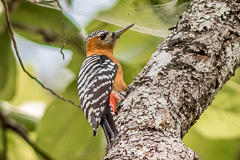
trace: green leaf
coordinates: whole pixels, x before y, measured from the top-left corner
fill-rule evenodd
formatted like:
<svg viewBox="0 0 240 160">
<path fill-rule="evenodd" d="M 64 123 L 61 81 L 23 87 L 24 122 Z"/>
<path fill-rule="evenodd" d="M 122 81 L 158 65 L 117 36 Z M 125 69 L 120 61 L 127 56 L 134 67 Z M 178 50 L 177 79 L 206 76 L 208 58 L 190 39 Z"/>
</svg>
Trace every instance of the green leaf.
<svg viewBox="0 0 240 160">
<path fill-rule="evenodd" d="M 106 11 L 102 12 L 95 17 L 95 19 L 112 24 L 120 26 L 125 26 L 130 24 L 135 23 L 133 29 L 139 32 L 155 36 L 162 37 L 166 37 L 170 33 L 167 29 L 176 24 L 178 20 L 180 15 L 186 10 L 190 0 L 184 3 L 173 0 L 164 1 L 154 0 L 141 0 L 143 1 L 135 0 L 130 1 L 126 0 L 121 0 L 112 8 Z"/>
<path fill-rule="evenodd" d="M 34 117 L 26 114 L 15 112 L 9 112 L 7 116 L 12 119 L 16 121 L 17 123 L 21 124 L 29 131 L 35 131 L 36 125 L 38 121 L 39 120 Z"/>
<path fill-rule="evenodd" d="M 8 147 L 8 152 L 7 157 L 12 160 L 39 160 L 39 159 L 36 154 L 36 153 L 31 146 L 24 141 L 22 137 L 21 137 L 17 134 L 14 132 L 10 130 L 7 131 Z M 30 138 L 31 140 L 31 137 Z"/>
<path fill-rule="evenodd" d="M 10 102 L 12 106 L 17 106 L 21 105 L 25 101 L 42 101 L 48 104 L 53 100 L 53 98 L 52 94 L 45 90 L 25 73 L 20 66 L 17 69 L 18 74 L 16 78 L 18 83 L 17 87 L 16 88 L 16 92 L 14 97 Z M 25 66 L 27 70 L 31 73 L 32 73 L 32 69 L 29 67 L 27 67 Z M 34 73 L 33 74 L 34 76 Z M 29 87 L 30 86 L 32 87 Z"/>
<path fill-rule="evenodd" d="M 183 139 L 184 144 L 188 147 L 189 147 L 196 152 L 196 154 L 201 158 L 199 159 L 208 160 L 235 160 L 239 159 L 239 152 L 240 148 L 239 143 L 240 145 L 240 139 L 225 140 L 221 140 L 209 139 L 201 134 L 199 132 L 196 128 L 198 123 L 195 125 L 190 129 L 188 135 L 187 133 Z"/>
<path fill-rule="evenodd" d="M 13 97 L 15 93 L 16 83 L 16 62 L 12 51 L 11 46 L 10 36 L 8 30 L 6 30 L 2 33 L 0 33 L 0 75 L 0 99 L 3 100 L 11 100 Z"/>
<path fill-rule="evenodd" d="M 233 139 L 240 138 L 240 113 L 236 112 L 226 111 L 228 110 L 223 110 L 212 107 L 211 107 L 206 111 L 208 112 L 204 113 L 199 121 L 196 126 L 196 130 L 201 134 L 206 137 L 212 139 Z"/>
<path fill-rule="evenodd" d="M 66 102 L 56 99 L 48 108 L 45 113 L 40 124 L 38 133 L 37 144 L 52 156 L 56 159 L 66 159 L 70 160 L 75 159 L 99 159 L 103 156 L 104 152 L 104 147 L 102 147 L 102 134 L 100 133 L 97 137 L 93 137 L 92 129 L 86 119 L 83 115 L 81 109 Z M 77 87 L 77 81 L 74 81 L 69 87 L 63 95 L 76 102 L 78 102 Z"/>
</svg>

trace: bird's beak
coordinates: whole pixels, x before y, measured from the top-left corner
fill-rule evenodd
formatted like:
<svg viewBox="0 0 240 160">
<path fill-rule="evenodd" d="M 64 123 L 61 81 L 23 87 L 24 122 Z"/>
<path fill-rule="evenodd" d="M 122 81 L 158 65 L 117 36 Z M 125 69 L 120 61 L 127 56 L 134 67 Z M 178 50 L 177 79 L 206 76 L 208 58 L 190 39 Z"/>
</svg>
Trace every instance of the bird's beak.
<svg viewBox="0 0 240 160">
<path fill-rule="evenodd" d="M 135 23 L 134 23 L 130 25 L 121 29 L 114 32 L 113 33 L 114 36 L 113 39 L 116 40 L 124 33 L 133 26 L 134 26 Z"/>
</svg>

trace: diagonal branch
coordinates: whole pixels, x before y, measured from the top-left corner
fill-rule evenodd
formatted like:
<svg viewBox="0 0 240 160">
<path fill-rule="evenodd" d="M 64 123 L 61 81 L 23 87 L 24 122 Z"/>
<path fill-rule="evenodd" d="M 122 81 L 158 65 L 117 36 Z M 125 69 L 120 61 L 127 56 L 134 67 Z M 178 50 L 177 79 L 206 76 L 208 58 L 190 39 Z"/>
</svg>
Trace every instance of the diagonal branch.
<svg viewBox="0 0 240 160">
<path fill-rule="evenodd" d="M 7 146 L 7 141 L 6 134 L 8 129 L 12 130 L 13 131 L 24 139 L 35 151 L 47 160 L 51 160 L 52 158 L 44 152 L 28 138 L 28 133 L 26 129 L 15 121 L 11 119 L 10 119 L 4 114 L 2 109 L 0 107 L 0 124 L 2 129 L 3 129 L 4 146 L 4 156 L 3 160 L 7 159 L 6 158 Z"/>
<path fill-rule="evenodd" d="M 5 13 L 5 17 L 8 25 L 9 31 L 10 29 L 11 40 L 12 40 L 15 52 L 15 53 L 23 71 L 31 78 L 33 79 L 45 89 L 47 90 L 57 97 L 62 100 L 70 103 L 75 106 L 79 107 L 81 106 L 77 104 L 70 100 L 66 99 L 58 94 L 54 91 L 52 89 L 48 88 L 35 77 L 28 72 L 25 68 L 20 55 L 18 49 L 17 44 L 15 39 L 13 30 L 10 20 L 8 6 L 6 2 L 6 0 L 1 0 L 4 7 Z"/>
</svg>

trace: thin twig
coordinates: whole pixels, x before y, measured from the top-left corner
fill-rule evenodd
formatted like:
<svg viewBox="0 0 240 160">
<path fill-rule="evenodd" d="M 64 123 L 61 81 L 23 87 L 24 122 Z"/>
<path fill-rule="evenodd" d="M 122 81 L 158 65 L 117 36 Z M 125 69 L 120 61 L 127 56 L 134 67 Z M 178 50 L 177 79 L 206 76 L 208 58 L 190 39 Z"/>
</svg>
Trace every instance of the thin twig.
<svg viewBox="0 0 240 160">
<path fill-rule="evenodd" d="M 63 50 L 65 47 L 66 42 L 65 27 L 65 23 L 64 19 L 63 10 L 58 0 L 56 0 L 57 5 L 60 9 L 61 15 L 62 31 L 63 41 L 62 47 L 60 51 L 63 56 L 63 60 L 64 59 L 64 55 Z"/>
<path fill-rule="evenodd" d="M 63 97 L 59 95 L 55 92 L 52 89 L 48 88 L 43 84 L 35 77 L 30 74 L 25 68 L 20 55 L 18 49 L 16 41 L 14 37 L 14 34 L 12 26 L 10 20 L 8 8 L 6 1 L 7 0 L 1 0 L 3 4 L 5 11 L 5 17 L 10 31 L 11 39 L 13 43 L 14 49 L 18 60 L 21 66 L 21 67 L 26 74 L 31 78 L 33 79 L 45 89 L 47 90 L 60 99 L 66 102 L 68 102 L 78 107 L 79 107 L 81 106 L 77 104 L 70 100 L 66 99 Z"/>
<path fill-rule="evenodd" d="M 13 131 L 24 139 L 35 151 L 47 160 L 51 160 L 52 158 L 43 151 L 35 144 L 28 138 L 28 133 L 26 129 L 15 121 L 11 119 L 9 119 L 2 111 L 0 107 L 0 118 L 1 126 L 6 135 L 6 131 L 9 129 Z M 5 134 L 4 137 L 5 135 L 5 143 L 6 143 L 7 143 L 7 139 Z M 4 157 L 3 160 L 5 160 Z M 7 144 L 4 144 L 6 145 L 7 145 Z"/>
<path fill-rule="evenodd" d="M 64 47 L 65 49 L 66 41 L 65 26 L 64 16 L 63 12 L 63 8 L 61 6 L 59 1 L 57 0 L 48 1 L 40 0 L 27 0 L 28 2 L 36 4 L 43 3 L 51 3 L 56 2 L 59 9 L 61 13 L 61 17 L 62 29 L 62 37 L 63 41 L 62 46 L 60 50 L 61 55 L 62 54 L 64 60 L 65 58 L 65 54 L 63 52 Z"/>
</svg>

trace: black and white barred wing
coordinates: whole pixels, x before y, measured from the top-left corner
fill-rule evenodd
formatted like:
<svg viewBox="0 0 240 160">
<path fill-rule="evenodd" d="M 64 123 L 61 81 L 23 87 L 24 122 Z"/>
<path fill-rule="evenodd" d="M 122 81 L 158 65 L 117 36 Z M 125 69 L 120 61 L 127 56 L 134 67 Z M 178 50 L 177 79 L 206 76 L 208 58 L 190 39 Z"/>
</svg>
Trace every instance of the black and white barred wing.
<svg viewBox="0 0 240 160">
<path fill-rule="evenodd" d="M 83 63 L 79 74 L 78 85 L 79 97 L 81 105 L 81 107 L 85 116 L 88 120 L 88 121 L 94 130 L 95 131 L 97 131 L 100 122 L 105 108 L 108 104 L 109 98 L 118 67 L 115 63 L 110 60 L 107 56 L 101 55 L 92 55 L 94 56 L 87 57 Z"/>
</svg>

